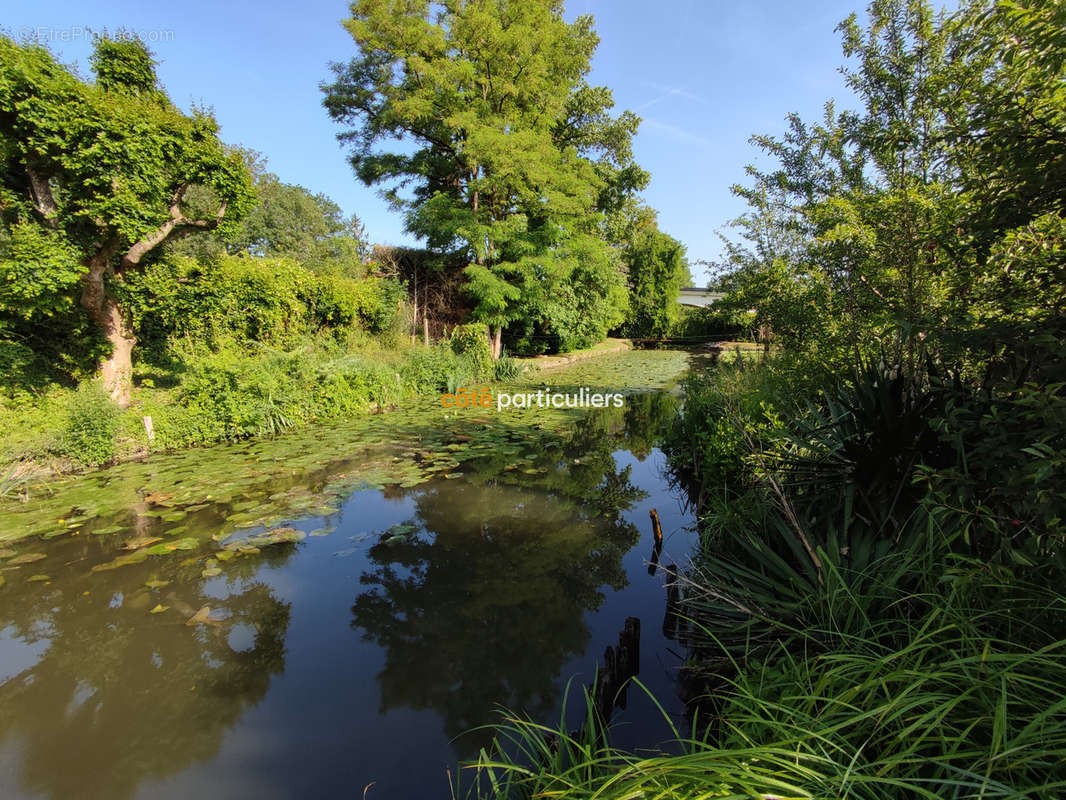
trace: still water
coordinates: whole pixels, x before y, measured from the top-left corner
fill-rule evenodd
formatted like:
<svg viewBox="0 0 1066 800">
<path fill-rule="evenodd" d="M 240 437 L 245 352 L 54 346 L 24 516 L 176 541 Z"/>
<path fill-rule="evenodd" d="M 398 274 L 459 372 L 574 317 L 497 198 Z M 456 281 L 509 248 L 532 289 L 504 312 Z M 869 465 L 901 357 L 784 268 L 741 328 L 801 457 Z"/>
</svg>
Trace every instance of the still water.
<svg viewBox="0 0 1066 800">
<path fill-rule="evenodd" d="M 534 379 L 555 388 L 586 386 L 627 393 L 625 407 L 586 411 L 444 411 L 437 402 L 280 439 L 161 456 L 43 487 L 26 503 L 0 510 L 0 798 L 155 798 L 450 797 L 448 771 L 489 743 L 501 706 L 556 721 L 568 682 L 579 695 L 630 616 L 641 620 L 639 677 L 680 722 L 684 709 L 675 691 L 680 649 L 663 635 L 663 571 L 648 569 L 654 546 L 648 511 L 656 508 L 666 537 L 661 563 L 683 562 L 693 546 L 692 518 L 656 444 L 678 403 L 672 387 L 689 362 L 684 353 L 624 353 Z M 647 698 L 631 689 L 627 708 L 615 712 L 615 742 L 650 748 L 670 737 L 667 725 Z"/>
</svg>

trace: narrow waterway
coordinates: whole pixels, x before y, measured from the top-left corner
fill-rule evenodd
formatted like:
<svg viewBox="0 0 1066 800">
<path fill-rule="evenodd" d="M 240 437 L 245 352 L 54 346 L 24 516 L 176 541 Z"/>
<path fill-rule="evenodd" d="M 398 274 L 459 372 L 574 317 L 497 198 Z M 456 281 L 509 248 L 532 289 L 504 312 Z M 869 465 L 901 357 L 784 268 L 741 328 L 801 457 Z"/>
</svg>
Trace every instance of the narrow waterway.
<svg viewBox="0 0 1066 800">
<path fill-rule="evenodd" d="M 656 508 L 665 538 L 660 563 L 684 562 L 693 546 L 692 518 L 656 443 L 677 409 L 676 381 L 690 361 L 684 353 L 634 351 L 537 377 L 529 386 L 626 392 L 624 406 L 589 410 L 443 409 L 438 401 L 276 439 L 161 456 L 36 488 L 27 503 L 0 506 L 0 798 L 178 798 L 449 797 L 447 771 L 488 743 L 501 706 L 547 721 L 557 719 L 568 682 L 578 696 L 631 616 L 641 620 L 639 677 L 680 722 L 684 706 L 676 699 L 677 647 L 664 634 L 663 570 L 648 567 L 655 546 L 649 512 Z M 631 688 L 625 709 L 614 710 L 616 742 L 642 748 L 670 738 L 669 728 L 649 699 Z"/>
</svg>

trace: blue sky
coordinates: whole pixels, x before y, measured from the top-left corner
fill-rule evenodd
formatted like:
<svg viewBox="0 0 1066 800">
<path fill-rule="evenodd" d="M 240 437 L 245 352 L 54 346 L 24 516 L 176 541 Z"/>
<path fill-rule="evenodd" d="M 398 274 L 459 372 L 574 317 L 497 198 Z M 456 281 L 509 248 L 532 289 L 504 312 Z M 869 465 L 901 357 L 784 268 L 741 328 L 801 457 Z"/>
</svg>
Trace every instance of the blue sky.
<svg viewBox="0 0 1066 800">
<path fill-rule="evenodd" d="M 636 159 L 653 175 L 644 199 L 660 213 L 660 226 L 686 244 L 690 260 L 713 259 L 722 250 L 715 232 L 744 210 L 728 187 L 744 180 L 744 166 L 759 159 L 747 140 L 754 133 L 782 133 L 786 114 L 795 110 L 808 119 L 818 117 L 826 100 L 834 97 L 843 108 L 851 104 L 838 68 L 843 62 L 835 24 L 863 5 L 857 1 L 733 0 L 568 0 L 567 17 L 593 13 L 601 40 L 593 65 L 592 82 L 612 88 L 618 109 L 634 109 L 644 120 L 635 142 Z M 319 82 L 329 78 L 328 62 L 352 57 L 355 46 L 338 22 L 348 13 L 344 0 L 304 0 L 300 3 L 188 0 L 179 4 L 123 0 L 0 0 L 0 25 L 16 36 L 27 32 L 47 42 L 65 63 L 78 63 L 85 75 L 90 44 L 84 30 L 136 30 L 151 44 L 160 63 L 159 75 L 174 102 L 187 109 L 192 102 L 213 106 L 225 140 L 260 150 L 281 179 L 330 195 L 348 213 L 358 213 L 374 242 L 413 243 L 402 231 L 402 220 L 374 191 L 357 183 L 335 138 L 338 129 L 322 109 Z"/>
</svg>

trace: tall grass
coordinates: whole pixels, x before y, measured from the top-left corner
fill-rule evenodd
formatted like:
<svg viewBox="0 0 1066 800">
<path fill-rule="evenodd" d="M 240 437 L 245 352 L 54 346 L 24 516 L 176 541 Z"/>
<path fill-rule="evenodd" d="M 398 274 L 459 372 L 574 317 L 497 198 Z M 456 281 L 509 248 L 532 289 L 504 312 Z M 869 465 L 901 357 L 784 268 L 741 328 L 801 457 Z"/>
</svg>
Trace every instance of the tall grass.
<svg viewBox="0 0 1066 800">
<path fill-rule="evenodd" d="M 964 387 L 920 383 L 883 364 L 874 364 L 819 394 L 806 409 L 780 394 L 797 385 L 790 380 L 774 387 L 773 377 L 737 367 L 714 389 L 694 381 L 674 447 L 703 478 L 728 476 L 718 491 L 704 491 L 703 540 L 690 568 L 674 577 L 690 671 L 703 679 L 693 724 L 659 755 L 643 756 L 611 747 L 609 734 L 589 740 L 512 716 L 501 723 L 494 746 L 468 767 L 470 795 L 503 798 L 853 798 L 860 800 L 930 798 L 1054 798 L 1066 794 L 1066 595 L 1060 592 L 1062 540 L 1055 525 L 1041 522 L 1050 507 L 1062 512 L 1062 496 L 1045 497 L 1053 487 L 1044 450 L 1022 447 L 1028 436 L 1059 442 L 1047 413 L 1017 433 L 1017 450 L 1041 469 L 1012 496 L 1018 518 L 995 551 L 981 545 L 959 521 L 972 508 L 1003 530 L 1002 520 L 930 476 L 955 472 L 988 429 L 980 411 L 989 401 L 965 395 Z M 991 473 L 991 462 L 978 471 L 965 464 L 974 492 Z M 960 404 L 970 411 L 968 427 L 947 414 Z M 715 437 L 723 430 L 730 433 L 725 449 Z M 1027 477 L 1030 463 L 1010 470 Z"/>
<path fill-rule="evenodd" d="M 1057 638 L 1066 619 L 1066 596 L 1053 591 L 1009 582 L 978 565 L 961 564 L 929 595 L 898 598 L 909 612 L 866 620 L 867 601 L 839 588 L 837 602 L 842 607 L 852 598 L 852 613 L 827 616 L 825 626 L 794 629 L 792 640 L 738 661 L 731 677 L 716 669 L 715 688 L 687 736 L 675 729 L 674 753 L 643 757 L 613 748 L 606 737 L 585 739 L 518 717 L 508 717 L 498 728 L 497 745 L 471 764 L 456 793 L 479 797 L 656 798 L 1009 798 L 1056 797 L 1066 789 L 1066 640 Z M 713 630 L 698 625 L 693 635 L 714 639 Z M 815 595 L 809 603 L 819 606 L 825 598 Z M 847 620 L 863 620 L 852 631 Z"/>
</svg>

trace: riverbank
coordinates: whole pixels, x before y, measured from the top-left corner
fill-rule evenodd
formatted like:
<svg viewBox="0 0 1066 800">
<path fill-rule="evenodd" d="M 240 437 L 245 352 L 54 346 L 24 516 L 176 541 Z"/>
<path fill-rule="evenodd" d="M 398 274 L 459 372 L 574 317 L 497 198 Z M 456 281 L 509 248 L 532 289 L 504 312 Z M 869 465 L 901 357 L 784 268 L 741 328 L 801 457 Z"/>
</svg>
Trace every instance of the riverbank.
<svg viewBox="0 0 1066 800">
<path fill-rule="evenodd" d="M 515 362 L 524 368 L 536 371 L 547 371 L 588 359 L 624 352 L 633 348 L 632 342 L 627 339 L 608 338 L 604 341 L 590 348 L 557 355 L 543 355 L 525 358 L 514 358 Z"/>
<path fill-rule="evenodd" d="M 566 386 L 575 383 L 626 392 L 625 408 L 447 410 L 435 399 L 286 434 L 171 453 L 59 480 L 25 503 L 0 506 L 0 532 L 31 528 L 35 535 L 0 543 L 0 753 L 0 796 L 16 800 L 46 794 L 52 799 L 211 796 L 343 797 L 370 791 L 383 797 L 447 796 L 445 766 L 476 755 L 501 704 L 520 707 L 554 720 L 568 683 L 589 683 L 596 664 L 631 616 L 644 616 L 641 678 L 665 696 L 671 685 L 672 643 L 656 623 L 664 598 L 662 575 L 648 575 L 646 560 L 655 547 L 649 512 L 657 508 L 665 535 L 663 559 L 677 560 L 690 550 L 692 518 L 666 476 L 658 437 L 676 413 L 677 396 L 667 391 L 690 361 L 686 353 L 630 351 L 536 377 Z M 633 695 L 619 719 L 652 736 L 666 735 L 653 704 Z M 63 770 L 36 768 L 69 749 Z"/>
<path fill-rule="evenodd" d="M 131 407 L 119 411 L 90 383 L 77 391 L 54 387 L 35 398 L 23 395 L 14 402 L 0 402 L 0 497 L 18 495 L 39 480 L 216 442 L 252 439 L 360 415 L 384 413 L 456 386 L 477 382 L 505 381 L 631 350 L 627 340 L 609 339 L 591 348 L 557 356 L 505 359 L 494 365 L 478 339 L 479 331 L 460 329 L 447 341 L 430 347 L 392 340 L 386 345 L 369 336 L 337 344 L 335 337 L 319 337 L 287 352 L 259 346 L 250 352 L 197 353 L 188 357 L 189 366 L 176 365 L 167 371 L 151 365 L 137 368 Z"/>
<path fill-rule="evenodd" d="M 686 721 L 663 716 L 682 745 L 680 754 L 647 739 L 633 747 L 595 723 L 597 711 L 578 697 L 572 712 L 592 720 L 576 733 L 573 726 L 550 730 L 511 714 L 502 724 L 497 742 L 463 776 L 455 796 L 613 798 L 634 797 L 841 797 L 1044 796 L 1049 786 L 1066 786 L 1066 712 L 1059 701 L 1066 689 L 1066 596 L 1062 592 L 1062 480 L 1049 466 L 1061 462 L 1065 401 L 1058 386 L 1004 384 L 995 391 L 959 375 L 953 382 L 870 358 L 836 374 L 822 361 L 796 351 L 720 362 L 685 381 L 685 406 L 663 443 L 671 473 L 698 510 L 701 536 L 689 566 L 671 569 L 665 627 L 674 631 L 687 659 L 680 687 L 690 702 Z"/>
<path fill-rule="evenodd" d="M 181 482 L 180 497 L 192 504 L 229 502 L 265 481 L 286 480 L 335 464 L 347 476 L 339 491 L 363 484 L 370 486 L 416 485 L 430 476 L 456 468 L 455 461 L 468 454 L 492 453 L 498 444 L 505 455 L 513 450 L 513 442 L 527 438 L 531 447 L 565 427 L 579 410 L 566 409 L 514 408 L 499 412 L 495 408 L 458 411 L 441 406 L 439 391 L 401 399 L 385 413 L 362 413 L 308 425 L 279 434 L 167 452 L 155 451 L 91 472 L 35 475 L 23 480 L 18 494 L 0 498 L 0 540 L 110 531 L 148 498 L 173 497 L 172 482 Z M 601 359 L 587 360 L 547 374 L 528 376 L 539 385 L 580 385 L 614 391 L 629 384 L 669 389 L 688 365 L 689 354 L 665 351 L 629 351 Z M 236 516 L 233 525 L 256 520 L 263 525 L 280 524 L 292 510 L 289 496 L 283 493 L 254 509 L 252 517 Z M 353 451 L 352 440 L 364 443 L 362 451 Z"/>
</svg>

